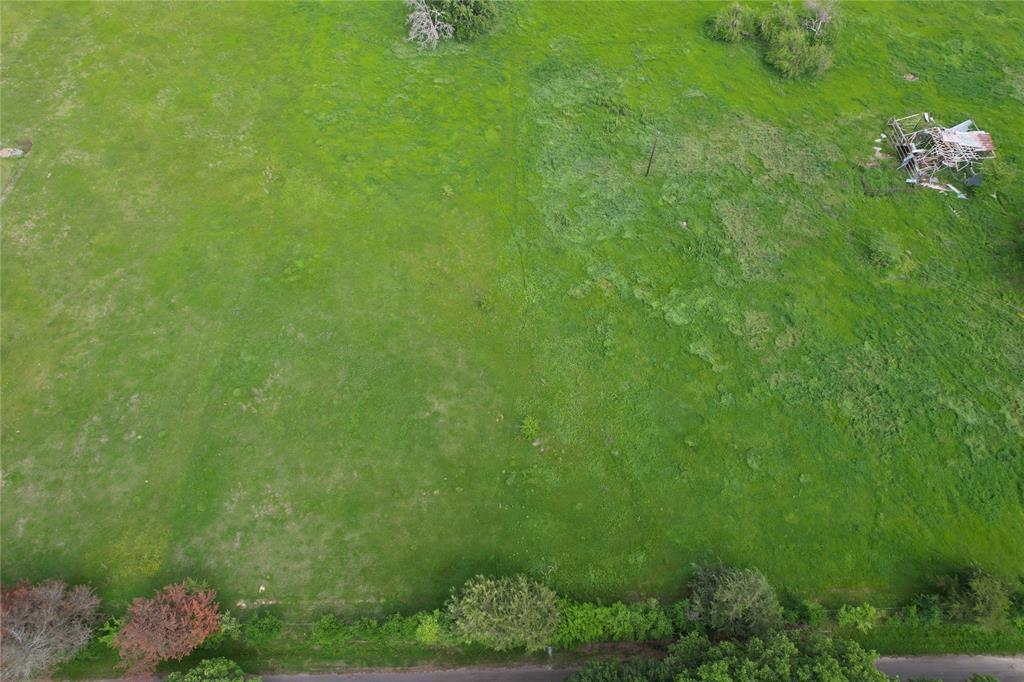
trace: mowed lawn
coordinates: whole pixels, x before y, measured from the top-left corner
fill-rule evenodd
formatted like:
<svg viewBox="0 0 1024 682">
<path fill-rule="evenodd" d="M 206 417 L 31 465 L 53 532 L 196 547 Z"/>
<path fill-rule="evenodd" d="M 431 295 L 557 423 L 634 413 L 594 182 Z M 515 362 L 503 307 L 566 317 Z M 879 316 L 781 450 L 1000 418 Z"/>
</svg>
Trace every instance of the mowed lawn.
<svg viewBox="0 0 1024 682">
<path fill-rule="evenodd" d="M 847 3 L 833 70 L 814 80 L 784 81 L 765 66 L 754 41 L 731 45 L 709 41 L 701 26 L 718 6 L 705 3 L 530 3 L 506 7 L 493 36 L 424 53 L 405 42 L 402 3 L 2 3 L 2 144 L 31 139 L 32 153 L 2 169 L 2 569 L 5 580 L 54 576 L 94 582 L 115 603 L 187 575 L 208 579 L 229 602 L 267 598 L 293 610 L 367 614 L 434 605 L 470 574 L 528 572 L 570 596 L 616 598 L 677 595 L 696 561 L 758 566 L 777 584 L 802 596 L 890 603 L 925 585 L 930 577 L 974 560 L 1007 576 L 1024 566 L 1024 5 L 1018 3 Z M 902 174 L 869 159 L 887 118 L 920 111 L 951 125 L 970 116 L 997 140 L 999 159 L 970 201 L 904 188 Z M 527 417 L 540 428 L 525 438 L 518 427 Z"/>
</svg>

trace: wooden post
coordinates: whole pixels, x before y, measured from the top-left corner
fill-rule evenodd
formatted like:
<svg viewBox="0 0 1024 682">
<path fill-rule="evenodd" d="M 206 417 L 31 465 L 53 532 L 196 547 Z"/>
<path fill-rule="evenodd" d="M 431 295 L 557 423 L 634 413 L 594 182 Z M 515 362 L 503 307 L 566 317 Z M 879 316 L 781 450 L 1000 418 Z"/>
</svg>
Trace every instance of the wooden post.
<svg viewBox="0 0 1024 682">
<path fill-rule="evenodd" d="M 651 169 L 657 146 L 658 142 L 660 138 L 660 132 L 656 137 L 654 142 L 652 148 L 648 163 L 646 169 L 644 177 L 648 177 Z"/>
</svg>

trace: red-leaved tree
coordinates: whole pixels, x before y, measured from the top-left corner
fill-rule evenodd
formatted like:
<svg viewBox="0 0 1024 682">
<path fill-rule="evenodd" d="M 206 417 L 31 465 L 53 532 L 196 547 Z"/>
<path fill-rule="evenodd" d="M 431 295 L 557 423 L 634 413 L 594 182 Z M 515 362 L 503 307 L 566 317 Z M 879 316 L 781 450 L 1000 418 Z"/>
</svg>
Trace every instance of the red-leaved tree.
<svg viewBox="0 0 1024 682">
<path fill-rule="evenodd" d="M 130 606 L 115 641 L 127 677 L 136 679 L 152 676 L 161 661 L 182 659 L 220 628 L 220 616 L 214 589 L 191 590 L 184 584 L 174 584 L 165 587 L 152 598 L 136 598 Z"/>
<path fill-rule="evenodd" d="M 89 586 L 81 585 L 69 588 L 63 581 L 49 580 L 35 585 L 25 581 L 0 590 L 0 678 L 32 678 L 48 674 L 54 666 L 73 657 L 88 642 L 97 619 L 100 600 Z"/>
</svg>

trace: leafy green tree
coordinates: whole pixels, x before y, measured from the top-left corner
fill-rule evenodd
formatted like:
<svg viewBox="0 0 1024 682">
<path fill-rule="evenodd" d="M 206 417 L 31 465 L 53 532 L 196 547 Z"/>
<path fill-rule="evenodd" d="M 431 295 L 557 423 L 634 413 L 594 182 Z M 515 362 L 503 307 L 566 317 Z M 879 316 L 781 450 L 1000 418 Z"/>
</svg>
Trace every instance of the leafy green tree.
<svg viewBox="0 0 1024 682">
<path fill-rule="evenodd" d="M 699 621 L 713 631 L 732 637 L 745 637 L 764 634 L 781 625 L 782 609 L 775 591 L 761 572 L 755 569 L 740 569 L 720 567 L 698 569 L 693 581 L 691 602 Z"/>
<path fill-rule="evenodd" d="M 951 584 L 948 596 L 948 609 L 951 617 L 958 620 L 977 623 L 987 627 L 1000 627 L 1007 622 L 1010 612 L 1012 595 L 1010 587 L 1005 581 L 976 566 L 972 566 L 959 574 Z"/>
<path fill-rule="evenodd" d="M 522 575 L 512 577 L 490 578 L 478 576 L 467 581 L 460 591 L 452 596 L 447 605 L 447 612 L 457 636 L 466 641 L 482 644 L 498 651 L 523 647 L 528 651 L 540 650 L 550 642 L 561 618 L 558 598 L 554 591 Z"/>
<path fill-rule="evenodd" d="M 878 610 L 870 604 L 865 603 L 859 606 L 847 605 L 843 605 L 840 609 L 838 615 L 838 623 L 843 626 L 848 626 L 856 628 L 860 632 L 866 634 L 875 626 L 879 619 L 880 615 Z"/>
<path fill-rule="evenodd" d="M 470 40 L 484 33 L 490 29 L 497 15 L 497 5 L 495 0 L 426 0 L 429 6 L 439 11 L 442 20 L 454 28 L 454 37 L 458 40 Z"/>
<path fill-rule="evenodd" d="M 246 677 L 240 666 L 235 662 L 225 658 L 205 659 L 185 673 L 177 672 L 171 673 L 168 677 L 168 682 L 246 682 Z M 249 682 L 260 682 L 260 677 L 252 677 Z"/>
<path fill-rule="evenodd" d="M 627 663 L 602 663 L 589 666 L 569 679 L 573 682 L 807 682 L 885 682 L 891 679 L 875 668 L 877 654 L 865 650 L 851 640 L 825 638 L 819 635 L 803 636 L 796 634 L 775 633 L 763 639 L 754 638 L 745 643 L 725 642 L 714 644 L 703 635 L 692 632 L 671 648 L 669 657 L 663 661 L 635 661 Z"/>
</svg>

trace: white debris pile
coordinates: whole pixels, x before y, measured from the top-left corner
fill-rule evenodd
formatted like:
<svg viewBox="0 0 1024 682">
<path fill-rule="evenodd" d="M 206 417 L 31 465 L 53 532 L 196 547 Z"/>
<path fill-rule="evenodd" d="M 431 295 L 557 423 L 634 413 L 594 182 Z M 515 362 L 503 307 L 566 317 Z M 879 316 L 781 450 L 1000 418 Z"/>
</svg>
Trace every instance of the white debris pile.
<svg viewBox="0 0 1024 682">
<path fill-rule="evenodd" d="M 953 192 L 959 198 L 967 198 L 963 192 L 942 178 L 943 174 L 956 174 L 964 176 L 968 185 L 973 186 L 980 184 L 981 176 L 976 173 L 979 162 L 995 157 L 995 147 L 990 133 L 977 129 L 972 120 L 968 119 L 953 127 L 945 127 L 935 121 L 928 112 L 889 120 L 889 135 L 884 134 L 876 142 L 887 137 L 900 163 L 899 167 L 907 171 L 908 175 L 907 183 L 943 192 Z"/>
</svg>

